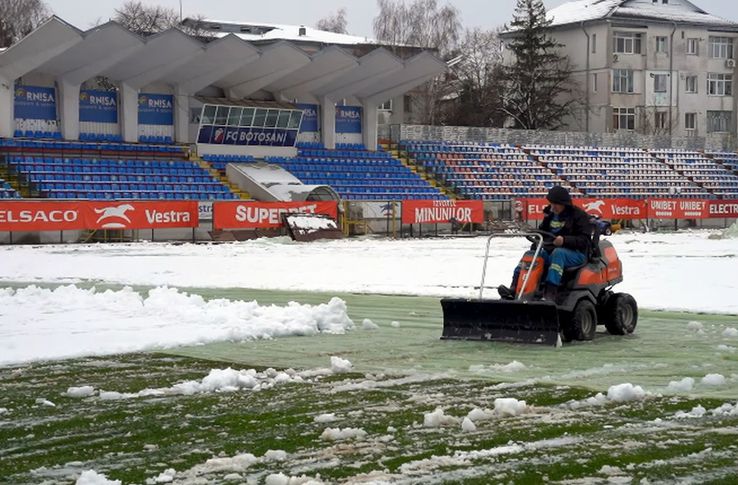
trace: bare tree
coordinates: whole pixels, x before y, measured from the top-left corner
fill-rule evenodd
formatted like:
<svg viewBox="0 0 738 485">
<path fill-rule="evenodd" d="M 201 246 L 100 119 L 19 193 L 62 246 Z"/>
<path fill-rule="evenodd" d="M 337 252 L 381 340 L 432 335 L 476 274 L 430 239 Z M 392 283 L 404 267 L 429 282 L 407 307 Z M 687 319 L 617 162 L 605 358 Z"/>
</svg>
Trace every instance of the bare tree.
<svg viewBox="0 0 738 485">
<path fill-rule="evenodd" d="M 179 26 L 180 21 L 179 14 L 173 9 L 164 7 L 157 5 L 146 5 L 144 2 L 135 0 L 128 0 L 120 9 L 116 9 L 113 20 L 119 23 L 133 32 L 143 35 L 148 35 L 166 30 L 174 26 Z"/>
<path fill-rule="evenodd" d="M 318 21 L 316 25 L 316 29 L 341 34 L 347 34 L 348 32 L 347 27 L 348 23 L 346 18 L 347 12 L 345 8 L 340 8 L 335 15 L 326 17 Z"/>
<path fill-rule="evenodd" d="M 374 20 L 374 32 L 377 39 L 400 56 L 407 51 L 407 46 L 411 46 L 434 49 L 442 59 L 449 60 L 457 49 L 461 31 L 460 12 L 450 4 L 441 6 L 437 0 L 413 0 L 410 4 L 400 0 L 377 0 L 379 13 Z M 438 120 L 441 100 L 452 91 L 453 85 L 446 76 L 442 76 L 417 89 L 417 96 L 413 97 L 413 109 L 418 112 L 418 118 L 422 123 L 435 124 Z"/>
<path fill-rule="evenodd" d="M 22 38 L 34 30 L 40 23 L 51 15 L 49 8 L 43 0 L 0 0 L 0 47 L 8 47 Z"/>
</svg>

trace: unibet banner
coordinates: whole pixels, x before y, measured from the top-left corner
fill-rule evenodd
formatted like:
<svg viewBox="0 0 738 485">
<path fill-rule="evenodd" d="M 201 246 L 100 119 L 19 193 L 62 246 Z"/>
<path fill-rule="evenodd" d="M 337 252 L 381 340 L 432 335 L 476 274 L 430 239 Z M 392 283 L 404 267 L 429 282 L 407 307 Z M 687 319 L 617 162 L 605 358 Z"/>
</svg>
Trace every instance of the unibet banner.
<svg viewBox="0 0 738 485">
<path fill-rule="evenodd" d="M 319 123 L 319 105 L 313 104 L 296 104 L 295 106 L 303 111 L 303 115 L 299 132 L 320 132 Z"/>
<path fill-rule="evenodd" d="M 56 90 L 52 87 L 45 87 L 16 85 L 15 89 L 14 108 L 14 117 L 17 119 L 28 119 L 45 120 L 49 121 L 57 119 L 56 100 Z"/>
<path fill-rule="evenodd" d="M 351 133 L 358 134 L 362 133 L 362 107 L 352 106 L 337 106 L 336 108 L 335 129 L 336 133 Z"/>
<path fill-rule="evenodd" d="M 278 228 L 283 225 L 282 214 L 295 213 L 322 214 L 337 220 L 338 212 L 338 203 L 334 201 L 330 202 L 214 202 L 213 207 L 213 229 L 259 229 Z"/>
<path fill-rule="evenodd" d="M 456 200 L 410 200 L 402 202 L 402 224 L 425 224 L 448 223 L 455 221 L 462 224 L 469 223 L 484 223 L 484 207 L 482 201 Z"/>
<path fill-rule="evenodd" d="M 139 111 L 138 112 L 138 123 L 141 125 L 161 125 L 170 126 L 174 124 L 173 105 L 174 96 L 166 94 L 140 93 L 138 100 Z"/>
<path fill-rule="evenodd" d="M 117 92 L 113 91 L 87 90 L 80 90 L 79 117 L 79 122 L 118 123 L 118 111 Z"/>
</svg>

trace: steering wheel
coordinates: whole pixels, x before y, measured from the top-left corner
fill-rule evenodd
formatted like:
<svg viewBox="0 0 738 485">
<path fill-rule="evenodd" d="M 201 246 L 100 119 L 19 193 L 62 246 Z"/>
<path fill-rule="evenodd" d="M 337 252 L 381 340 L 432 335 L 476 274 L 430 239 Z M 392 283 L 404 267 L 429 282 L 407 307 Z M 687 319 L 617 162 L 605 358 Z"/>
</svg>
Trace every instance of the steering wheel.
<svg viewBox="0 0 738 485">
<path fill-rule="evenodd" d="M 544 246 L 548 244 L 553 244 L 553 240 L 557 237 L 554 234 L 546 231 L 538 230 L 534 230 L 530 232 L 532 232 L 543 236 L 543 244 Z M 531 235 L 525 236 L 527 240 L 534 244 L 538 244 L 539 240 L 535 237 Z"/>
</svg>

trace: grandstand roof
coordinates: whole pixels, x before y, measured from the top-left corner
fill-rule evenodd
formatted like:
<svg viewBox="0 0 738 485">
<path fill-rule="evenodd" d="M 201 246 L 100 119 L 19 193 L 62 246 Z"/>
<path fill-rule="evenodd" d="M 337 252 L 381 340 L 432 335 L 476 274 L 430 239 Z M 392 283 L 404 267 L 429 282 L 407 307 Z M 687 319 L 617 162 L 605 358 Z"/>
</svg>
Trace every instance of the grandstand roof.
<svg viewBox="0 0 738 485">
<path fill-rule="evenodd" d="M 144 38 L 129 31 L 114 21 L 83 31 L 56 17 L 51 17 L 29 35 L 0 54 L 0 77 L 11 81 L 28 74 L 49 75 L 62 82 L 77 84 L 99 75 L 138 89 L 154 83 L 164 83 L 179 87 L 179 93 L 193 95 L 211 84 L 223 88 L 229 97 L 247 97 L 261 90 L 271 92 L 275 99 L 314 98 L 325 96 L 336 101 L 350 97 L 383 101 L 415 87 L 444 72 L 447 65 L 430 52 L 423 52 L 403 61 L 380 47 L 359 57 L 335 45 L 323 46 L 311 55 L 288 40 L 258 46 L 244 38 L 242 34 L 226 33 L 213 42 L 204 42 L 175 28 Z"/>
<path fill-rule="evenodd" d="M 671 0 L 667 3 L 638 0 L 575 0 L 563 4 L 548 11 L 547 17 L 552 20 L 552 27 L 561 26 L 599 20 L 646 20 L 650 21 L 697 25 L 702 25 L 721 29 L 738 30 L 738 23 L 727 20 L 708 13 L 688 0 Z"/>
</svg>

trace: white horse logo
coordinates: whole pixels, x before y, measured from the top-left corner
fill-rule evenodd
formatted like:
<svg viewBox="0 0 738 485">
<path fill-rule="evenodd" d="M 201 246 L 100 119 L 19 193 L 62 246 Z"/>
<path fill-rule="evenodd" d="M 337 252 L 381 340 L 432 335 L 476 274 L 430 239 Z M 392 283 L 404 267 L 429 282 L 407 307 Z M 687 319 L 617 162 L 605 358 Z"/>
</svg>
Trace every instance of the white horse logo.
<svg viewBox="0 0 738 485">
<path fill-rule="evenodd" d="M 126 212 L 134 210 L 134 207 L 129 204 L 122 204 L 122 205 L 107 207 L 100 209 L 94 209 L 96 214 L 101 214 L 97 221 L 98 224 L 106 219 L 115 218 L 122 219 L 130 224 L 131 220 L 126 216 Z M 127 225 L 119 222 L 109 222 L 102 225 L 102 228 L 107 229 L 123 229 Z"/>
<path fill-rule="evenodd" d="M 586 212 L 598 212 L 603 215 L 602 206 L 606 205 L 605 204 L 605 201 L 601 200 L 596 201 L 584 204 L 584 208 Z"/>
</svg>

